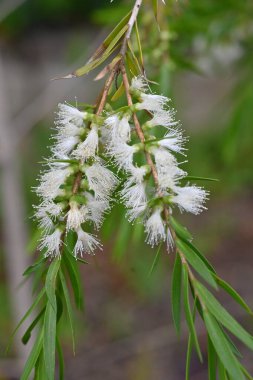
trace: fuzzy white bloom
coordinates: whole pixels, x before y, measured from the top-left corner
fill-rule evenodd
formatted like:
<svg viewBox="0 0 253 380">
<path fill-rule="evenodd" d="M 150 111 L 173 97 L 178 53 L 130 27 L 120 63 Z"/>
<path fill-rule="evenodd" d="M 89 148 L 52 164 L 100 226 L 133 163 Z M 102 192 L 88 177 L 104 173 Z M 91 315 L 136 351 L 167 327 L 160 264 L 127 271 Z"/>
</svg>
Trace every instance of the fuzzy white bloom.
<svg viewBox="0 0 253 380">
<path fill-rule="evenodd" d="M 205 190 L 194 185 L 193 186 L 177 187 L 174 190 L 176 194 L 172 198 L 172 202 L 173 202 L 178 205 L 179 208 L 181 212 L 186 211 L 192 213 L 196 215 L 203 211 L 203 210 L 207 208 L 202 204 L 207 200 L 209 194 Z"/>
<path fill-rule="evenodd" d="M 161 207 L 157 207 L 153 212 L 149 218 L 147 220 L 145 224 L 145 232 L 147 233 L 146 242 L 152 246 L 153 247 L 161 242 L 166 240 L 166 235 L 164 222 L 162 218 L 161 213 L 164 209 Z"/>
<path fill-rule="evenodd" d="M 40 205 L 36 206 L 34 206 L 36 210 L 35 214 L 35 217 L 39 219 L 44 217 L 44 216 L 49 214 L 53 217 L 55 218 L 55 217 L 59 216 L 62 211 L 62 209 L 63 205 L 60 203 L 55 203 L 50 200 L 44 200 Z"/>
<path fill-rule="evenodd" d="M 60 155 L 68 155 L 74 148 L 78 143 L 80 140 L 78 136 L 67 136 L 69 137 L 59 138 L 56 144 L 54 146 L 52 150 L 55 156 L 57 157 Z"/>
<path fill-rule="evenodd" d="M 59 124 L 56 123 L 57 134 L 53 137 L 57 140 L 60 140 L 64 138 L 67 138 L 73 136 L 79 136 L 83 129 L 73 124 L 69 123 L 63 125 Z"/>
<path fill-rule="evenodd" d="M 153 117 L 145 124 L 150 127 L 160 126 L 167 127 L 175 126 L 179 123 L 178 122 L 174 120 L 175 111 L 172 109 L 168 109 L 170 110 L 162 110 L 153 113 Z"/>
<path fill-rule="evenodd" d="M 152 112 L 160 112 L 163 110 L 164 106 L 166 106 L 169 100 L 167 97 L 160 95 L 153 94 L 149 94 L 141 93 L 140 97 L 141 101 L 141 103 L 136 104 L 137 111 L 138 110 L 146 110 Z"/>
<path fill-rule="evenodd" d="M 132 222 L 143 214 L 147 209 L 147 203 L 141 203 L 143 204 L 139 204 L 137 207 L 131 208 L 130 207 L 127 211 L 126 216 L 129 222 Z"/>
<path fill-rule="evenodd" d="M 157 169 L 158 176 L 158 180 L 160 188 L 164 190 L 168 188 L 173 189 L 176 185 L 178 181 L 188 174 L 178 167 L 178 163 L 175 157 L 169 152 L 163 148 L 153 150 Z"/>
<path fill-rule="evenodd" d="M 132 90 L 145 92 L 148 88 L 147 80 L 143 77 L 145 76 L 138 75 L 140 76 L 134 77 L 132 79 L 131 84 L 131 88 Z"/>
<path fill-rule="evenodd" d="M 134 153 L 138 152 L 140 148 L 138 144 L 134 145 L 131 146 L 123 142 L 119 141 L 118 142 L 114 144 L 110 144 L 107 148 L 108 154 L 112 156 L 113 156 L 115 161 L 118 166 L 119 170 L 122 169 L 128 170 L 132 165 L 133 167 L 133 157 Z"/>
<path fill-rule="evenodd" d="M 95 156 L 97 152 L 98 148 L 98 133 L 97 128 L 96 126 L 92 126 L 92 127 L 86 138 L 83 142 L 79 144 L 73 154 L 74 157 L 85 161 L 87 159 Z"/>
<path fill-rule="evenodd" d="M 110 194 L 118 184 L 118 179 L 110 170 L 105 167 L 99 162 L 94 162 L 91 166 L 87 166 L 84 170 L 88 181 L 89 187 L 94 192 L 96 200 L 109 200 Z"/>
<path fill-rule="evenodd" d="M 145 185 L 146 184 L 141 182 L 133 185 L 130 185 L 128 181 L 127 181 L 124 188 L 120 191 L 121 198 L 125 205 L 129 208 L 135 208 L 142 204 L 146 203 L 147 199 Z"/>
<path fill-rule="evenodd" d="M 79 207 L 79 205 L 77 202 L 73 201 L 71 201 L 70 204 L 70 208 L 68 212 L 67 213 L 67 222 L 66 224 L 67 230 L 78 230 L 83 222 L 87 220 L 87 216 L 88 212 L 87 208 L 85 206 Z"/>
<path fill-rule="evenodd" d="M 129 165 L 128 172 L 132 174 L 128 180 L 129 181 L 133 180 L 132 181 L 132 183 L 137 182 L 139 183 L 143 181 L 145 176 L 149 171 L 150 170 L 148 165 L 144 165 L 140 167 L 139 167 L 132 165 L 130 167 Z"/>
<path fill-rule="evenodd" d="M 119 140 L 123 142 L 125 142 L 129 141 L 130 137 L 130 131 L 131 131 L 129 123 L 129 116 L 124 115 L 121 119 L 118 114 L 115 114 L 110 116 L 105 120 L 105 124 L 108 129 L 109 127 L 109 135 L 113 144 L 117 143 Z"/>
<path fill-rule="evenodd" d="M 41 184 L 37 187 L 36 191 L 38 195 L 44 197 L 42 198 L 50 199 L 54 199 L 54 198 L 62 193 L 60 187 L 65 181 L 70 174 L 72 174 L 72 170 L 69 166 L 67 167 L 64 166 L 62 169 L 52 169 L 42 175 L 40 179 Z"/>
<path fill-rule="evenodd" d="M 40 229 L 41 228 L 45 234 L 49 234 L 49 232 L 53 230 L 54 224 L 52 220 L 49 216 L 50 215 L 44 215 L 44 216 L 40 218 L 38 224 Z"/>
<path fill-rule="evenodd" d="M 56 125 L 60 125 L 73 124 L 79 127 L 83 124 L 83 120 L 87 117 L 87 112 L 82 112 L 80 111 L 76 108 L 70 105 L 61 103 L 58 105 L 59 109 L 59 110 L 57 114 L 58 115 L 56 123 Z"/>
<path fill-rule="evenodd" d="M 100 200 L 96 199 L 93 195 L 87 192 L 85 195 L 87 199 L 87 203 L 86 205 L 88 210 L 88 214 L 87 219 L 88 220 L 92 221 L 97 229 L 100 228 L 101 225 L 104 219 L 104 213 L 108 210 L 110 209 L 110 204 L 108 200 Z"/>
<path fill-rule="evenodd" d="M 162 147 L 166 148 L 175 152 L 183 154 L 182 151 L 186 149 L 183 147 L 183 143 L 184 145 L 186 139 L 183 136 L 181 131 L 179 130 L 174 130 L 176 129 L 168 131 L 168 132 L 160 141 L 159 139 L 158 145 Z"/>
<path fill-rule="evenodd" d="M 39 246 L 40 251 L 41 250 L 45 248 L 47 249 L 47 251 L 45 255 L 46 257 L 48 256 L 59 257 L 60 255 L 60 248 L 62 243 L 61 239 L 62 231 L 58 229 L 56 229 L 53 233 L 49 235 L 45 235 L 41 240 L 41 242 Z"/>
<path fill-rule="evenodd" d="M 75 245 L 74 252 L 75 257 L 79 256 L 77 255 L 83 256 L 83 253 L 92 254 L 93 254 L 95 249 L 102 249 L 102 247 L 101 243 L 97 240 L 95 236 L 84 231 L 80 228 L 77 232 L 77 241 Z"/>
</svg>

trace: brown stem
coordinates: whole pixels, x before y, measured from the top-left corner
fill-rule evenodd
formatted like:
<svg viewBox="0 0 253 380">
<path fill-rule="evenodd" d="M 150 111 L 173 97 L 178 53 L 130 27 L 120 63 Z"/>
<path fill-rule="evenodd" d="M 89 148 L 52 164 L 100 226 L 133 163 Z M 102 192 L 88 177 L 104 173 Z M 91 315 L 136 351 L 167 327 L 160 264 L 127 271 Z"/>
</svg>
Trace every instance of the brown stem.
<svg viewBox="0 0 253 380">
<path fill-rule="evenodd" d="M 128 41 L 129 40 L 131 35 L 132 29 L 137 18 L 142 2 L 142 0 L 136 0 L 130 18 L 128 22 L 128 28 L 123 41 L 120 52 L 121 56 L 124 57 L 126 53 Z"/>
</svg>

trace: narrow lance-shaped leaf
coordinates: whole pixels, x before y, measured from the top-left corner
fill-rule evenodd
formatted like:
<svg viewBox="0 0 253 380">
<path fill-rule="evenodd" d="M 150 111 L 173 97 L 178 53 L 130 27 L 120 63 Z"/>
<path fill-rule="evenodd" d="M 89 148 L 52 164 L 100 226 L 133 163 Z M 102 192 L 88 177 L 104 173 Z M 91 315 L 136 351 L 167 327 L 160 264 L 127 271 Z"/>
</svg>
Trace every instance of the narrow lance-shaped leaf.
<svg viewBox="0 0 253 380">
<path fill-rule="evenodd" d="M 182 274 L 182 265 L 178 254 L 177 252 L 172 275 L 171 300 L 172 304 L 172 314 L 175 327 L 178 334 L 180 333 L 181 311 L 181 296 Z"/>
<path fill-rule="evenodd" d="M 246 380 L 240 368 L 240 364 L 233 354 L 229 344 L 228 343 L 217 322 L 213 316 L 206 310 L 204 310 L 204 319 L 205 323 L 209 336 L 216 351 L 221 361 L 233 380 Z"/>
<path fill-rule="evenodd" d="M 43 347 L 45 363 L 45 366 L 48 380 L 55 380 L 55 358 L 56 336 L 56 324 L 57 314 L 56 297 L 54 294 L 53 300 L 54 300 L 52 305 L 52 299 L 47 303 L 45 315 L 44 320 L 44 324 Z"/>
<path fill-rule="evenodd" d="M 51 263 L 48 270 L 45 283 L 45 288 L 48 299 L 52 306 L 55 307 L 55 296 L 56 280 L 59 268 L 60 268 L 61 260 L 62 259 L 56 258 L 51 262 Z"/>
<path fill-rule="evenodd" d="M 22 375 L 21 374 L 20 380 L 28 380 L 30 377 L 30 375 L 35 366 L 39 356 L 42 348 L 43 338 L 43 334 L 44 332 L 42 328 L 33 346 L 29 356 L 25 364 Z"/>
<path fill-rule="evenodd" d="M 179 249 L 183 252 L 186 259 L 189 263 L 201 277 L 213 287 L 217 290 L 217 285 L 213 277 L 212 273 L 209 269 L 205 264 L 194 251 L 193 251 L 179 239 L 177 239 L 177 245 Z"/>
<path fill-rule="evenodd" d="M 213 314 L 218 321 L 231 332 L 248 347 L 253 350 L 253 337 L 234 319 L 216 299 L 204 286 L 197 282 L 196 286 L 199 293 L 209 311 Z"/>
<path fill-rule="evenodd" d="M 216 352 L 215 352 L 213 344 L 208 334 L 208 379 L 211 380 L 216 380 L 216 373 L 217 359 Z"/>
<path fill-rule="evenodd" d="M 202 363 L 202 356 L 197 336 L 191 311 L 189 299 L 189 289 L 187 268 L 186 268 L 185 264 L 182 265 L 183 279 L 183 283 L 184 303 L 184 307 L 186 319 L 192 338 L 194 344 L 200 360 Z"/>
</svg>

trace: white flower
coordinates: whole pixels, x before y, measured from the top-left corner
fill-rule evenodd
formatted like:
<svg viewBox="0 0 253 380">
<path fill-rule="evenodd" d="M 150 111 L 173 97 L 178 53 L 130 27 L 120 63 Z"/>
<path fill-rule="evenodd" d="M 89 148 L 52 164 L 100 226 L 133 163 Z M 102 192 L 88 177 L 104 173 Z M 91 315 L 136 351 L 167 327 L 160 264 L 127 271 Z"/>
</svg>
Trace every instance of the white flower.
<svg viewBox="0 0 253 380">
<path fill-rule="evenodd" d="M 104 218 L 103 215 L 106 211 L 110 209 L 110 204 L 108 200 L 98 200 L 91 194 L 87 192 L 85 195 L 87 199 L 87 203 L 86 205 L 89 213 L 86 219 L 92 221 L 95 225 L 97 229 L 101 226 L 102 223 Z"/>
<path fill-rule="evenodd" d="M 118 181 L 117 177 L 108 169 L 98 162 L 94 162 L 91 166 L 87 166 L 84 170 L 87 178 L 90 190 L 94 190 L 95 198 L 101 200 L 108 200 L 110 195 L 110 194 L 117 185 Z"/>
<path fill-rule="evenodd" d="M 109 129 L 109 133 L 111 140 L 113 143 L 117 143 L 118 140 L 122 140 L 120 141 L 125 142 L 129 141 L 130 137 L 130 133 L 129 116 L 124 115 L 121 119 L 120 116 L 116 114 L 110 116 L 105 120 L 105 124 Z"/>
<path fill-rule="evenodd" d="M 140 148 L 137 144 L 131 146 L 123 142 L 119 141 L 117 143 L 109 145 L 107 149 L 108 153 L 109 154 L 114 157 L 116 163 L 117 163 L 119 170 L 122 169 L 128 170 L 132 165 L 133 161 L 133 157 L 134 153 L 138 152 Z"/>
<path fill-rule="evenodd" d="M 79 253 L 81 257 L 84 254 L 82 253 L 93 254 L 94 250 L 98 248 L 98 249 L 102 250 L 102 246 L 101 243 L 97 240 L 95 236 L 86 232 L 85 232 L 80 228 L 77 232 L 78 237 L 75 245 L 74 252 L 75 257 L 77 257 Z"/>
<path fill-rule="evenodd" d="M 70 208 L 68 212 L 67 213 L 67 222 L 66 224 L 67 230 L 73 229 L 71 230 L 78 230 L 83 222 L 88 219 L 87 218 L 88 211 L 87 208 L 85 206 L 79 207 L 79 205 L 77 202 L 73 201 L 71 201 L 70 204 Z"/>
<path fill-rule="evenodd" d="M 97 127 L 93 126 L 87 136 L 84 142 L 80 143 L 77 147 L 73 154 L 74 157 L 83 160 L 85 160 L 92 157 L 95 157 L 96 153 L 98 149 L 98 134 Z"/>
<path fill-rule="evenodd" d="M 54 198 L 62 193 L 60 187 L 65 181 L 70 174 L 72 174 L 72 170 L 69 166 L 61 169 L 52 169 L 42 175 L 40 179 L 41 183 L 40 184 L 37 188 L 36 190 L 37 194 L 45 198 L 50 199 L 54 199 Z"/>
<path fill-rule="evenodd" d="M 171 153 L 164 149 L 160 148 L 153 151 L 155 158 L 156 165 L 157 169 L 159 185 L 161 189 L 174 188 L 179 180 L 188 174 L 179 167 L 176 159 Z"/>
<path fill-rule="evenodd" d="M 60 203 L 55 203 L 50 200 L 44 200 L 40 205 L 36 206 L 34 206 L 36 210 L 35 215 L 35 217 L 39 219 L 44 217 L 44 216 L 49 214 L 53 217 L 55 218 L 55 217 L 59 216 L 62 211 L 62 209 L 63 205 Z"/>
<path fill-rule="evenodd" d="M 175 111 L 172 109 L 168 109 L 170 110 L 159 110 L 158 112 L 154 112 L 153 114 L 153 118 L 149 120 L 146 124 L 147 126 L 151 127 L 160 126 L 167 127 L 174 126 L 178 124 L 179 123 L 175 121 L 174 118 Z"/>
<path fill-rule="evenodd" d="M 54 145 L 53 150 L 54 155 L 57 157 L 60 155 L 66 155 L 70 153 L 72 151 L 79 141 L 80 141 L 78 136 L 67 136 L 69 137 L 59 138 L 57 143 Z"/>
<path fill-rule="evenodd" d="M 38 222 L 39 227 L 43 230 L 43 232 L 47 234 L 53 229 L 54 225 L 54 224 L 52 220 L 49 215 L 45 214 L 47 215 L 45 215 L 39 219 L 39 224 Z"/>
<path fill-rule="evenodd" d="M 83 124 L 83 121 L 87 115 L 87 112 L 82 112 L 80 111 L 76 108 L 67 104 L 63 104 L 61 103 L 57 106 L 59 107 L 58 116 L 56 123 L 56 124 L 65 125 L 70 123 L 75 125 L 79 127 Z"/>
<path fill-rule="evenodd" d="M 161 207 L 157 207 L 153 212 L 151 216 L 148 219 L 145 224 L 145 232 L 147 233 L 146 242 L 152 246 L 159 244 L 159 242 L 167 240 L 166 239 L 165 227 L 164 222 L 161 216 L 161 213 L 163 209 Z"/>
<path fill-rule="evenodd" d="M 127 211 L 126 216 L 129 222 L 133 222 L 136 219 L 147 210 L 147 203 L 141 203 L 143 204 L 139 204 L 137 207 L 131 208 L 130 207 Z"/>
<path fill-rule="evenodd" d="M 176 194 L 172 198 L 172 202 L 173 202 L 178 205 L 179 208 L 181 212 L 186 211 L 192 213 L 196 215 L 203 211 L 203 210 L 207 208 L 202 204 L 207 200 L 208 194 L 205 190 L 194 185 L 192 186 L 178 187 L 174 188 L 174 190 Z"/>
<path fill-rule="evenodd" d="M 62 138 L 66 138 L 72 136 L 78 136 L 82 133 L 83 129 L 71 123 L 68 123 L 63 125 L 56 123 L 57 134 L 54 136 L 53 137 L 57 140 L 61 140 Z"/>
<path fill-rule="evenodd" d="M 179 130 L 170 130 L 160 141 L 159 139 L 158 145 L 178 153 L 182 153 L 183 149 L 184 151 L 185 149 L 183 146 L 185 139 L 183 136 L 181 131 Z"/>
<path fill-rule="evenodd" d="M 167 104 L 169 100 L 167 97 L 160 95 L 153 94 L 149 94 L 141 93 L 140 97 L 141 101 L 141 103 L 136 104 L 137 110 L 147 110 L 151 112 L 161 112 L 166 104 Z"/>
<path fill-rule="evenodd" d="M 147 80 L 143 77 L 145 76 L 138 75 L 140 76 L 134 77 L 132 79 L 131 84 L 131 88 L 132 90 L 145 92 L 148 88 Z"/>
<path fill-rule="evenodd" d="M 129 208 L 138 208 L 138 206 L 146 203 L 147 199 L 145 185 L 144 181 L 144 177 L 146 174 L 149 166 L 145 166 L 139 167 L 131 166 L 129 171 L 132 175 L 126 181 L 123 188 L 120 193 L 121 194 L 121 198 L 125 205 Z"/>
<path fill-rule="evenodd" d="M 60 255 L 60 248 L 62 243 L 61 239 L 62 231 L 58 229 L 56 229 L 53 233 L 49 235 L 45 235 L 41 240 L 41 242 L 39 248 L 41 250 L 45 248 L 47 251 L 45 254 L 46 258 L 48 256 L 59 257 Z"/>
</svg>

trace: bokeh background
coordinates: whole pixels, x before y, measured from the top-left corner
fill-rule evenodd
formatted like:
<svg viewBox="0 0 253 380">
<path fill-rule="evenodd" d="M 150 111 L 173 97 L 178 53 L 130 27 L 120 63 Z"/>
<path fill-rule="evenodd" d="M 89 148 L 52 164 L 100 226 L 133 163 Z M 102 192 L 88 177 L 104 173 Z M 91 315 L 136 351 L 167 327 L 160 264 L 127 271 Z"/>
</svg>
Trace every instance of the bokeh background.
<svg viewBox="0 0 253 380">
<path fill-rule="evenodd" d="M 210 192 L 209 210 L 198 216 L 178 215 L 179 220 L 193 232 L 197 246 L 207 255 L 218 271 L 246 300 L 253 308 L 253 259 L 252 255 L 253 237 L 253 43 L 253 0 L 188 0 L 169 1 L 159 6 L 160 34 L 150 4 L 152 0 L 147 0 L 139 22 L 142 27 L 142 39 L 147 75 L 161 84 L 159 91 L 171 97 L 184 130 L 190 138 L 187 144 L 189 160 L 184 165 L 191 175 L 217 178 L 218 182 L 202 183 Z M 37 257 L 36 247 L 40 235 L 32 218 L 32 205 L 38 201 L 33 191 L 43 158 L 49 154 L 50 136 L 55 111 L 59 101 L 94 102 L 102 83 L 93 81 L 94 73 L 78 79 L 51 81 L 56 76 L 66 74 L 84 63 L 110 30 L 131 7 L 133 1 L 86 0 L 0 0 L 0 173 L 1 177 L 0 288 L 0 380 L 19 379 L 22 363 L 27 352 L 16 340 L 11 350 L 6 355 L 5 350 L 12 331 L 32 300 L 32 283 L 22 283 L 22 273 L 25 267 Z M 67 325 L 62 323 L 62 338 L 66 363 L 66 379 L 143 380 L 183 380 L 187 339 L 186 329 L 177 337 L 173 327 L 170 306 L 170 286 L 173 257 L 163 252 L 152 275 L 148 275 L 156 253 L 144 244 L 142 225 L 131 226 L 126 222 L 122 209 L 114 209 L 101 231 L 105 251 L 88 260 L 91 264 L 81 268 L 85 295 L 85 311 L 76 315 L 77 356 L 72 356 L 71 339 Z M 253 323 L 234 303 L 221 293 L 217 296 L 249 330 L 253 332 Z M 207 380 L 206 364 L 200 364 L 194 354 L 191 369 L 193 380 Z M 243 361 L 253 370 L 252 354 L 242 349 Z M 199 324 L 200 341 L 206 357 L 204 326 Z"/>
</svg>

